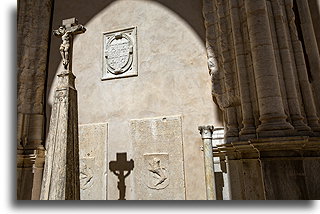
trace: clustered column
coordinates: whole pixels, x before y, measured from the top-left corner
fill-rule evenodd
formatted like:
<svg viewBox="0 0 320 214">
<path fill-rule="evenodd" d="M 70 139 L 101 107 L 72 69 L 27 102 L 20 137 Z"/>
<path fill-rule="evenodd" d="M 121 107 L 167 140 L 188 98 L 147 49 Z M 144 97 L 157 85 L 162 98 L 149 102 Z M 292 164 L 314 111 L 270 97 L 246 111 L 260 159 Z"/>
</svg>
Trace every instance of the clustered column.
<svg viewBox="0 0 320 214">
<path fill-rule="evenodd" d="M 254 138 L 267 137 L 292 136 L 297 135 L 312 136 L 319 135 L 319 120 L 316 107 L 317 99 L 317 87 L 313 86 L 317 80 L 319 72 L 319 58 L 316 52 L 318 48 L 312 48 L 310 44 L 316 44 L 315 34 L 309 35 L 309 54 L 313 56 L 312 60 L 311 74 L 315 79 L 313 84 L 308 75 L 308 69 L 301 41 L 297 32 L 297 24 L 298 14 L 294 13 L 294 0 L 231 0 L 227 1 L 215 0 L 204 0 L 203 8 L 206 30 L 206 43 L 208 55 L 208 63 L 213 85 L 213 96 L 224 113 L 226 136 L 227 143 L 239 140 L 246 140 Z M 308 29 L 312 28 L 311 17 L 308 11 L 307 4 L 297 0 L 299 12 L 307 15 L 301 24 L 303 28 Z"/>
</svg>

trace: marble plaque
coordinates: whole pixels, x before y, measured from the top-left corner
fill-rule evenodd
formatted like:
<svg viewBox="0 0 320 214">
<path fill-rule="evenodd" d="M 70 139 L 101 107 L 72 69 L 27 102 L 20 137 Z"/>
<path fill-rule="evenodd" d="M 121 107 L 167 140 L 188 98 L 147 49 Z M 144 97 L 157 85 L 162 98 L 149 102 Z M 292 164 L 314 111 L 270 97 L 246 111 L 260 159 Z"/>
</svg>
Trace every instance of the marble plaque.
<svg viewBox="0 0 320 214">
<path fill-rule="evenodd" d="M 91 124 L 79 125 L 79 154 L 80 176 L 80 200 L 107 200 L 107 172 L 106 168 L 107 162 L 107 123 L 97 123 L 95 124 Z"/>
<path fill-rule="evenodd" d="M 103 60 L 102 70 L 103 68 L 102 76 L 102 80 L 118 78 L 132 76 L 137 76 L 137 56 L 136 33 L 136 27 L 132 27 L 126 29 L 104 33 L 103 36 Z"/>
<path fill-rule="evenodd" d="M 137 200 L 185 200 L 185 189 L 183 151 L 182 125 L 181 116 L 175 116 L 173 117 L 166 117 L 149 119 L 135 120 L 130 120 L 130 129 L 133 147 L 135 167 L 133 171 L 135 185 L 135 194 Z"/>
</svg>

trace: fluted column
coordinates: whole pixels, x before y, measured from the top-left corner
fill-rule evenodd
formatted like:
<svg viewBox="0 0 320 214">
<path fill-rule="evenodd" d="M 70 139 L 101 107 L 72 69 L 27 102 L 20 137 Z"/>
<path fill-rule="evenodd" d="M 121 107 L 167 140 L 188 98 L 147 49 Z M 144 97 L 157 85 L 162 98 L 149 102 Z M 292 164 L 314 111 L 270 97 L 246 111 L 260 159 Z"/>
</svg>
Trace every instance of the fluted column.
<svg viewBox="0 0 320 214">
<path fill-rule="evenodd" d="M 254 71 L 255 73 L 255 79 L 257 87 L 257 91 L 260 115 L 259 119 L 261 122 L 257 130 L 259 136 L 273 136 L 271 135 L 282 136 L 287 135 L 292 133 L 293 128 L 286 120 L 280 89 L 276 63 L 273 46 L 272 37 L 270 30 L 270 25 L 268 17 L 266 1 L 264 0 L 257 1 L 253 0 L 246 0 L 245 4 L 247 15 L 249 36 L 252 53 Z"/>
</svg>

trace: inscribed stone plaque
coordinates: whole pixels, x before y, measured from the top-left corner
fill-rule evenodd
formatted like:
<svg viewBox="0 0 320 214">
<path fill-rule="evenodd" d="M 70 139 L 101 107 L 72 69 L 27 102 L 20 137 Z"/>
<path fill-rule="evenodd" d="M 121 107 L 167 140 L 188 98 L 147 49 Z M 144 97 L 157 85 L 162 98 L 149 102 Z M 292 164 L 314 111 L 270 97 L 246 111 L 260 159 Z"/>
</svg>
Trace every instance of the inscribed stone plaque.
<svg viewBox="0 0 320 214">
<path fill-rule="evenodd" d="M 80 196 L 81 200 L 107 200 L 107 172 L 106 168 L 107 160 L 107 123 L 100 123 L 98 124 L 91 124 L 79 125 L 79 154 L 80 176 Z"/>
<path fill-rule="evenodd" d="M 129 28 L 121 30 L 109 32 L 103 34 L 103 60 L 102 70 L 103 68 L 102 76 L 102 80 L 118 78 L 132 76 L 137 76 L 137 56 L 136 33 L 136 27 L 131 27 L 133 28 Z"/>
<path fill-rule="evenodd" d="M 174 117 L 156 118 L 152 119 L 132 120 L 130 122 L 131 137 L 133 142 L 135 169 L 133 170 L 135 186 L 135 194 L 137 200 L 185 200 L 185 194 L 184 168 L 183 159 L 183 149 L 182 126 L 181 116 L 176 116 Z"/>
</svg>

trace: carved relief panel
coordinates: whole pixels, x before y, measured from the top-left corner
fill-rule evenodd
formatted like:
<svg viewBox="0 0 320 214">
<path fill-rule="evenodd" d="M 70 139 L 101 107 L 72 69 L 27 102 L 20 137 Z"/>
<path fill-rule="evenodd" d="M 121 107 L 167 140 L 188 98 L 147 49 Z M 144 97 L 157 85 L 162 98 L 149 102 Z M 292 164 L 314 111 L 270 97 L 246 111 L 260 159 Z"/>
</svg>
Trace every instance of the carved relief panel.
<svg viewBox="0 0 320 214">
<path fill-rule="evenodd" d="M 126 29 L 104 33 L 103 36 L 103 56 L 102 63 L 103 61 L 102 70 L 103 68 L 102 75 L 102 80 L 118 78 L 132 76 L 137 76 L 137 54 L 136 31 L 137 33 L 136 27 L 132 27 Z"/>
<path fill-rule="evenodd" d="M 182 120 L 181 116 L 167 116 L 163 117 L 150 118 L 130 120 L 130 129 L 133 151 L 133 159 L 135 163 L 135 167 L 133 171 L 135 199 L 138 200 L 185 200 L 185 194 L 184 164 L 183 149 Z"/>
<path fill-rule="evenodd" d="M 91 124 L 79 124 L 79 169 L 80 173 L 79 177 L 80 181 L 80 200 L 107 200 L 107 172 L 106 168 L 107 158 L 107 137 L 108 123 L 93 123 Z"/>
<path fill-rule="evenodd" d="M 162 153 L 156 154 L 158 153 L 154 153 L 150 154 L 144 154 L 144 161 L 145 165 L 144 169 L 145 177 L 144 175 L 145 183 L 148 188 L 160 190 L 158 189 L 165 189 L 169 184 L 169 174 L 168 170 L 169 166 L 169 155 L 166 153 Z"/>
</svg>

